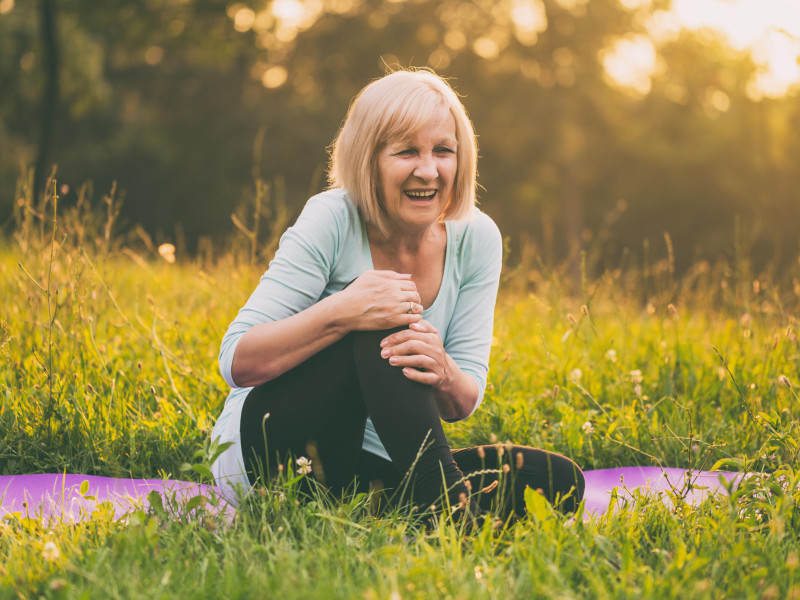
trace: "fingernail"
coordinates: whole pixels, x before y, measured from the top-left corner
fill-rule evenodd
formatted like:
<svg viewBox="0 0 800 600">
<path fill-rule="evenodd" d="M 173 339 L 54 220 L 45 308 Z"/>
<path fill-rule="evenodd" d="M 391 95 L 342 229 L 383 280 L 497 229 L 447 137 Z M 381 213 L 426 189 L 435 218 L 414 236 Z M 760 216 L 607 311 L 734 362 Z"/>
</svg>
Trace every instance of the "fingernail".
<svg viewBox="0 0 800 600">
<path fill-rule="evenodd" d="M 388 344 L 387 340 L 385 339 L 381 341 L 380 346 L 383 348 L 385 348 Z"/>
<path fill-rule="evenodd" d="M 389 359 L 389 363 L 393 365 L 397 364 L 398 360 L 398 358 L 396 357 L 392 357 Z"/>
<path fill-rule="evenodd" d="M 390 353 L 388 349 L 385 349 L 381 351 L 381 356 L 385 358 L 389 356 Z"/>
</svg>

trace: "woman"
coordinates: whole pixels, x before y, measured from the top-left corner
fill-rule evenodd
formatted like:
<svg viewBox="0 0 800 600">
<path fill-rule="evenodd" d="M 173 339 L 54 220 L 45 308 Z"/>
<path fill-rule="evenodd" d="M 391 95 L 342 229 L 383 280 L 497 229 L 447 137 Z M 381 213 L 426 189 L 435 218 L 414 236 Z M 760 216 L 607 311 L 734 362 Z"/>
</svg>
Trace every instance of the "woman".
<svg viewBox="0 0 800 600">
<path fill-rule="evenodd" d="M 480 405 L 486 383 L 495 302 L 501 266 L 502 240 L 494 222 L 475 207 L 477 140 L 464 108 L 448 84 L 428 70 L 394 72 L 368 85 L 356 98 L 333 145 L 330 175 L 331 189 L 310 199 L 293 227 L 287 230 L 260 284 L 230 326 L 222 342 L 219 368 L 232 389 L 212 436 L 233 443 L 213 465 L 215 477 L 224 491 L 248 490 L 260 476 L 268 477 L 287 456 L 310 458 L 314 477 L 338 495 L 356 480 L 361 490 L 376 482 L 395 491 L 393 500 L 426 507 L 442 502 L 479 511 L 469 493 L 474 491 L 483 510 L 499 495 L 507 511 L 524 512 L 524 487 L 540 488 L 551 501 L 567 497 L 561 508 L 574 510 L 583 494 L 583 475 L 575 464 L 562 456 L 521 446 L 492 446 L 450 451 L 439 420 L 456 421 L 468 417 Z M 501 471 L 508 485 L 496 484 Z"/>
</svg>

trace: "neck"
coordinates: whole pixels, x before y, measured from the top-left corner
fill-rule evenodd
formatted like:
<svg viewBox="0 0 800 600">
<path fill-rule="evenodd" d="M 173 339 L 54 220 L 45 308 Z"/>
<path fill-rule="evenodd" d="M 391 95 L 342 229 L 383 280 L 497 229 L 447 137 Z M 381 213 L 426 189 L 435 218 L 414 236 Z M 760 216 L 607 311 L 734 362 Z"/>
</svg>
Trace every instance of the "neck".
<svg viewBox="0 0 800 600">
<path fill-rule="evenodd" d="M 372 243 L 379 247 L 386 253 L 396 255 L 416 253 L 425 241 L 436 236 L 438 229 L 443 224 L 437 223 L 418 228 L 412 227 L 408 228 L 392 227 L 385 236 L 381 234 L 375 229 L 370 227 L 368 230 L 368 237 Z"/>
</svg>

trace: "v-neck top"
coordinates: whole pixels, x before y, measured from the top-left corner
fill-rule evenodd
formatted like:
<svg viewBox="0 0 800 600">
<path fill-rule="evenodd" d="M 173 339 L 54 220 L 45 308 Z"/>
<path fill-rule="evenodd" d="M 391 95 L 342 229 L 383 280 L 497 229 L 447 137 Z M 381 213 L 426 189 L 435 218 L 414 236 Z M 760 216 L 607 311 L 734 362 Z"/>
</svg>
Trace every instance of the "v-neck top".
<svg viewBox="0 0 800 600">
<path fill-rule="evenodd" d="M 451 236 L 451 225 L 452 221 L 445 221 L 446 238 L 445 255 L 445 261 L 442 276 L 442 281 L 433 302 L 425 309 L 422 314 L 424 319 L 428 320 L 427 311 L 434 311 L 447 273 L 450 260 L 449 244 Z M 368 239 L 366 223 L 362 220 L 362 227 L 363 245 L 362 252 L 367 270 L 374 270 L 375 268 L 372 256 L 372 250 Z"/>
<path fill-rule="evenodd" d="M 294 225 L 283 234 L 277 251 L 255 290 L 229 327 L 222 340 L 219 363 L 222 376 L 232 388 L 213 430 L 212 438 L 234 443 L 211 465 L 214 475 L 224 492 L 238 486 L 248 487 L 240 444 L 240 423 L 242 404 L 252 387 L 236 387 L 231 374 L 233 359 L 239 339 L 250 327 L 263 322 L 284 319 L 341 290 L 364 272 L 373 268 L 366 223 L 343 189 L 333 189 L 314 196 L 307 203 Z M 445 221 L 446 233 L 445 261 L 441 285 L 433 302 L 421 315 L 439 331 L 445 350 L 460 368 L 475 379 L 479 392 L 475 409 L 480 404 L 485 390 L 492 335 L 493 317 L 502 259 L 502 238 L 495 224 L 486 214 L 475 208 L 465 221 Z M 369 418 L 365 428 L 363 449 L 386 459 L 390 459 Z"/>
</svg>

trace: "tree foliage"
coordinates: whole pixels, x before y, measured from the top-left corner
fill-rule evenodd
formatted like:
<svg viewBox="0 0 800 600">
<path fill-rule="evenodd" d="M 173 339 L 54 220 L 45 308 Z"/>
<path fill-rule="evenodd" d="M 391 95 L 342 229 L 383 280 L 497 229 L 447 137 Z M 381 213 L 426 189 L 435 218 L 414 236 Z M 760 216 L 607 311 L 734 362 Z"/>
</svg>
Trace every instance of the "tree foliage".
<svg viewBox="0 0 800 600">
<path fill-rule="evenodd" d="M 327 151 L 353 95 L 368 81 L 397 66 L 429 66 L 452 79 L 480 133 L 480 202 L 512 239 L 533 238 L 545 259 L 578 258 L 581 249 L 602 247 L 595 266 L 617 265 L 625 247 L 638 252 L 646 238 L 663 255 L 664 233 L 670 234 L 679 267 L 696 257 L 731 251 L 737 215 L 744 224 L 739 242 L 751 244 L 763 260 L 796 255 L 797 241 L 791 224 L 800 220 L 797 132 L 800 110 L 796 95 L 756 102 L 747 92 L 755 67 L 747 54 L 735 52 L 709 32 L 686 33 L 659 47 L 659 64 L 645 95 L 611 84 L 602 58 L 615 41 L 646 32 L 647 15 L 669 7 L 666 0 L 629 10 L 616 0 L 285 0 L 229 3 L 221 0 L 148 0 L 144 3 L 75 1 L 57 3 L 61 95 L 58 102 L 52 162 L 59 164 L 60 180 L 73 185 L 90 178 L 102 190 L 116 180 L 125 193 L 124 215 L 165 239 L 173 237 L 178 222 L 190 237 L 230 230 L 229 215 L 258 178 L 285 183 L 287 203 L 297 211 L 311 193 L 323 187 Z M 0 207 L 9 215 L 16 178 L 35 161 L 46 72 L 36 3 L 13 3 L 0 20 Z"/>
</svg>

